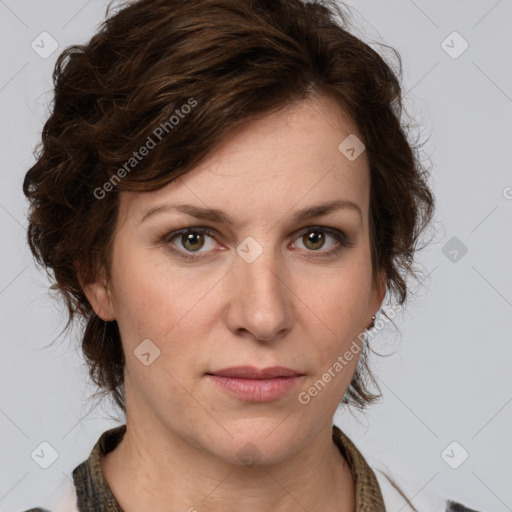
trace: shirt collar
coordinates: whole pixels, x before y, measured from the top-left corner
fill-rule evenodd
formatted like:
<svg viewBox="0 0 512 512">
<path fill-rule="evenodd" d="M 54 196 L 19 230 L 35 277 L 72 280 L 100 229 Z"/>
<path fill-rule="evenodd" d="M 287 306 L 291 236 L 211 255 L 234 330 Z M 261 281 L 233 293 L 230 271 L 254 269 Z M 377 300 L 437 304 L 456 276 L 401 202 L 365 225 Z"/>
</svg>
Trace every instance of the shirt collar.
<svg viewBox="0 0 512 512">
<path fill-rule="evenodd" d="M 117 446 L 126 432 L 126 425 L 122 425 L 106 431 L 102 434 L 93 448 L 88 459 L 75 468 L 73 472 L 73 478 L 77 494 L 77 503 L 79 510 L 90 512 L 123 512 L 107 483 L 101 468 L 101 458 Z M 355 481 L 356 512 L 386 512 L 381 491 L 375 475 L 361 453 L 351 441 L 337 426 L 333 424 L 333 438 L 350 468 Z"/>
</svg>

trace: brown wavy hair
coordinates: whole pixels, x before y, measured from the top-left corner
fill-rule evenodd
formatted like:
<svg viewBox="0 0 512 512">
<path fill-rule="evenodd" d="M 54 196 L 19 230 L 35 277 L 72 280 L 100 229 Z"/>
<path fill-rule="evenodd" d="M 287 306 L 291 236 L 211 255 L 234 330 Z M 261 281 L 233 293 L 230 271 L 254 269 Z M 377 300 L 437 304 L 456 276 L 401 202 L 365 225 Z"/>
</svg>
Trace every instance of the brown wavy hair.
<svg viewBox="0 0 512 512">
<path fill-rule="evenodd" d="M 126 3 L 113 13 L 108 6 L 105 20 L 88 44 L 68 46 L 59 56 L 53 72 L 54 96 L 51 112 L 42 130 L 42 141 L 36 149 L 36 163 L 27 171 L 22 188 L 30 203 L 28 241 L 37 263 L 45 267 L 57 290 L 65 301 L 69 315 L 64 331 L 77 316 L 83 323 L 82 349 L 99 396 L 110 396 L 124 412 L 124 357 L 117 321 L 104 323 L 93 311 L 78 279 L 78 265 L 83 283 L 92 281 L 102 264 L 109 275 L 112 237 L 117 218 L 119 190 L 146 191 L 158 189 L 195 167 L 226 137 L 253 120 L 310 98 L 324 96 L 336 100 L 353 120 L 366 147 L 371 176 L 370 205 L 370 236 L 373 279 L 376 285 L 379 270 L 386 271 L 387 288 L 401 306 L 407 298 L 406 276 L 418 277 L 414 262 L 420 236 L 433 216 L 434 198 L 427 184 L 428 174 L 420 159 L 420 145 L 409 140 L 401 87 L 402 64 L 399 53 L 379 42 L 395 56 L 396 70 L 368 45 L 348 31 L 348 15 L 335 1 L 309 2 L 298 0 L 140 0 Z M 383 395 L 371 393 L 368 383 L 378 386 L 367 363 L 365 344 L 353 379 L 342 403 L 362 409 Z M 150 138 L 155 144 L 143 159 L 133 156 Z M 159 141 L 154 130 L 167 128 Z"/>
</svg>

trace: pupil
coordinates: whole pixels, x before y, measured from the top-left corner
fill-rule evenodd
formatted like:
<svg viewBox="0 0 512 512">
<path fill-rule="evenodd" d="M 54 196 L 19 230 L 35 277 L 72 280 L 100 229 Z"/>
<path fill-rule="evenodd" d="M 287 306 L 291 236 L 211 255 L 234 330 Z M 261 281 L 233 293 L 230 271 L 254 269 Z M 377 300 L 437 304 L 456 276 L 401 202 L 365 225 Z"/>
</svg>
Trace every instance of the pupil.
<svg viewBox="0 0 512 512">
<path fill-rule="evenodd" d="M 185 241 L 184 246 L 187 247 L 187 245 L 194 245 L 202 235 L 198 233 L 190 233 L 184 235 L 185 237 Z M 189 248 L 194 249 L 194 246 Z"/>
<path fill-rule="evenodd" d="M 313 244 L 314 245 L 319 243 L 320 248 L 323 244 L 323 233 L 315 232 L 310 232 L 307 236 L 309 242 L 312 242 Z M 314 248 L 319 248 L 317 247 L 316 247 Z"/>
</svg>

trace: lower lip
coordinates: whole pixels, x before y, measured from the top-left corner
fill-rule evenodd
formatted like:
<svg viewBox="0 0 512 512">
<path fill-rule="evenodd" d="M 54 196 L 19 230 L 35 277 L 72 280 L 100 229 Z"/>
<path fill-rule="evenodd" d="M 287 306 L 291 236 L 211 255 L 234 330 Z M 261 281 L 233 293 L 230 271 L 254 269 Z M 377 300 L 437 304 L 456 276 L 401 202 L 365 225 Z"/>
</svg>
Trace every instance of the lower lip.
<svg viewBox="0 0 512 512">
<path fill-rule="evenodd" d="M 246 401 L 253 402 L 267 402 L 275 400 L 287 394 L 295 387 L 296 387 L 302 378 L 302 376 L 284 377 L 280 377 L 269 379 L 246 379 L 213 375 L 206 375 L 210 380 L 226 391 Z"/>
</svg>

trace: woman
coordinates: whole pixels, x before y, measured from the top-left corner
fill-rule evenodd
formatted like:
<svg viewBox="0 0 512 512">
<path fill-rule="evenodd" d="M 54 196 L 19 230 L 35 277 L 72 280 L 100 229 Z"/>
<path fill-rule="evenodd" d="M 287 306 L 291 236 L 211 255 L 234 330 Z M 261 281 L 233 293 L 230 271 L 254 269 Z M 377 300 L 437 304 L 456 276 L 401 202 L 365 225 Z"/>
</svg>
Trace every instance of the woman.
<svg viewBox="0 0 512 512">
<path fill-rule="evenodd" d="M 126 425 L 104 432 L 88 458 L 74 470 L 70 503 L 58 506 L 83 511 L 157 510 L 180 511 L 368 511 L 391 510 L 393 497 L 384 498 L 386 484 L 404 503 L 399 491 L 376 475 L 348 437 L 331 422 L 339 404 L 363 409 L 380 397 L 367 388 L 374 381 L 366 362 L 367 336 L 388 291 L 397 303 L 381 312 L 388 319 L 406 302 L 406 272 L 414 276 L 413 259 L 419 237 L 431 220 L 435 202 L 414 149 L 400 124 L 401 90 L 397 76 L 377 53 L 343 28 L 345 14 L 333 4 L 306 3 L 300 0 L 138 0 L 111 15 L 88 44 L 65 49 L 56 63 L 54 110 L 45 125 L 39 159 L 26 175 L 23 189 L 31 204 L 28 239 L 35 258 L 52 272 L 69 309 L 69 323 L 76 317 L 84 320 L 83 351 L 100 394 L 108 394 L 126 415 Z M 469 510 L 443 499 L 435 510 Z"/>
</svg>

